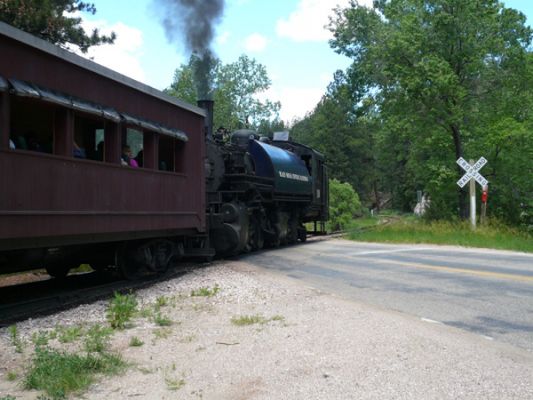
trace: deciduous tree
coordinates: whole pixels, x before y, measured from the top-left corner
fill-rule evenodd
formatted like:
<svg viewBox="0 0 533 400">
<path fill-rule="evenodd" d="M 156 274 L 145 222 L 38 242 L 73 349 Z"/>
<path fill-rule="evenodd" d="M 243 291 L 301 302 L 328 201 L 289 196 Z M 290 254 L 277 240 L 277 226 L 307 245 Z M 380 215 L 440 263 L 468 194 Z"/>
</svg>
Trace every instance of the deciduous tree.
<svg viewBox="0 0 533 400">
<path fill-rule="evenodd" d="M 88 35 L 81 25 L 82 20 L 79 16 L 80 11 L 95 14 L 96 10 L 95 5 L 78 0 L 0 0 L 0 20 L 52 43 L 63 46 L 70 44 L 78 46 L 81 51 L 86 53 L 89 47 L 105 43 L 113 43 L 115 39 L 115 32 L 108 35 L 101 35 L 96 28 Z"/>
<path fill-rule="evenodd" d="M 216 104 L 215 109 L 214 121 L 215 127 L 222 126 L 230 130 L 242 128 L 252 128 L 256 129 L 267 121 L 274 121 L 279 120 L 280 103 L 271 101 L 267 99 L 261 100 L 259 96 L 264 95 L 265 91 L 269 89 L 271 83 L 265 67 L 256 61 L 242 54 L 236 62 L 223 65 L 218 59 L 212 72 L 213 76 L 213 83 L 212 94 Z M 190 59 L 188 64 L 181 65 L 175 72 L 174 80 L 166 92 L 171 95 L 193 103 L 197 101 L 196 89 L 197 85 L 193 71 L 195 66 L 196 59 L 194 54 Z"/>
<path fill-rule="evenodd" d="M 501 93 L 508 88 L 508 78 L 516 75 L 525 61 L 532 34 L 531 29 L 525 25 L 525 16 L 516 11 L 506 8 L 497 0 L 376 0 L 373 9 L 361 6 L 352 0 L 350 6 L 344 9 L 338 8 L 330 25 L 334 38 L 330 43 L 336 51 L 354 59 L 352 68 L 365 78 L 369 97 L 374 100 L 389 131 L 397 133 L 401 126 L 410 130 L 407 135 L 415 149 L 409 149 L 408 162 L 427 162 L 434 179 L 447 179 L 449 189 L 463 172 L 453 166 L 455 159 L 472 154 L 467 150 L 475 147 L 471 144 L 480 137 L 474 135 L 484 118 L 482 112 L 494 93 Z M 466 192 L 460 191 L 457 203 L 462 215 L 466 215 Z M 428 146 L 434 146 L 430 154 L 426 151 Z M 432 196 L 445 193 L 436 191 Z M 435 185 L 442 188 L 442 182 Z"/>
</svg>

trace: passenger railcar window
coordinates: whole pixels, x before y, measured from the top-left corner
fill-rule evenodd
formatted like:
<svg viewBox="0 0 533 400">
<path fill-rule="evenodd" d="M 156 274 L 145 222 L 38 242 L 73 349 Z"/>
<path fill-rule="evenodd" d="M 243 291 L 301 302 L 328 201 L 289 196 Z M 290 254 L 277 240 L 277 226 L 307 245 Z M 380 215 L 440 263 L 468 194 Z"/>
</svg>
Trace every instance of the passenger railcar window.
<svg viewBox="0 0 533 400">
<path fill-rule="evenodd" d="M 171 137 L 165 135 L 161 135 L 159 142 L 159 170 L 164 171 L 174 171 L 174 165 L 175 167 L 174 158 L 175 154 L 174 153 L 174 145 L 175 139 Z"/>
<path fill-rule="evenodd" d="M 96 160 L 97 161 L 104 161 L 104 153 L 103 142 L 104 138 L 103 134 L 104 128 L 104 120 L 102 119 L 87 117 L 83 115 L 77 114 L 75 116 L 74 133 L 74 138 L 73 155 L 75 158 Z M 99 132 L 101 136 L 99 140 Z"/>
<path fill-rule="evenodd" d="M 53 105 L 45 103 L 32 99 L 15 96 L 11 96 L 11 116 L 10 138 L 17 150 L 27 150 L 48 153 L 52 153 L 54 146 L 54 114 L 57 108 Z"/>
<path fill-rule="evenodd" d="M 131 158 L 133 158 L 138 167 L 143 167 L 143 132 L 139 130 L 131 128 L 127 128 L 126 143 L 122 143 L 130 147 L 131 153 Z"/>
</svg>

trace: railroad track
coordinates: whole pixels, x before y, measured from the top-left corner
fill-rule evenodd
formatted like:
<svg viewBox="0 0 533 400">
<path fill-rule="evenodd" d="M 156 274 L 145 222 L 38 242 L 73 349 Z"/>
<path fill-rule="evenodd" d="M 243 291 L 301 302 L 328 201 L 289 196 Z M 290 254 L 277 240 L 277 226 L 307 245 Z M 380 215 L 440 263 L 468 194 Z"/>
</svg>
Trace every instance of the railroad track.
<svg viewBox="0 0 533 400">
<path fill-rule="evenodd" d="M 124 293 L 132 291 L 136 291 L 185 274 L 195 269 L 203 267 L 207 264 L 189 263 L 181 263 L 178 268 L 171 269 L 164 274 L 135 281 L 127 281 L 96 273 L 89 273 L 69 276 L 62 282 L 52 279 L 43 281 L 26 283 L 9 287 L 0 288 L 0 327 L 5 327 L 26 319 L 46 316 L 51 314 L 83 304 L 110 298 L 117 292 Z M 19 295 L 14 295 L 15 290 Z"/>
<path fill-rule="evenodd" d="M 161 275 L 153 276 L 139 280 L 131 281 L 120 279 L 110 274 L 93 272 L 89 273 L 70 275 L 63 280 L 49 279 L 22 283 L 11 286 L 0 287 L 0 327 L 5 327 L 26 319 L 46 316 L 78 305 L 111 298 L 115 292 L 125 293 L 142 289 L 173 278 L 181 276 L 194 270 L 212 263 L 185 262 L 180 264 Z M 342 236 L 344 232 L 333 232 L 335 233 L 310 238 L 307 242 L 320 241 Z M 238 259 L 238 255 L 232 259 Z"/>
</svg>

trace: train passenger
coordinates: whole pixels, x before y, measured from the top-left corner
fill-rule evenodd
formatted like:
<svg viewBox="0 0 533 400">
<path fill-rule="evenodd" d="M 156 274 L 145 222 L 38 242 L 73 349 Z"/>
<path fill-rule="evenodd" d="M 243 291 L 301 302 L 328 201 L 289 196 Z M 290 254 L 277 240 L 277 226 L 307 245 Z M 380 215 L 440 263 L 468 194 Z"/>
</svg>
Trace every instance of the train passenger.
<svg viewBox="0 0 533 400">
<path fill-rule="evenodd" d="M 76 158 L 85 159 L 86 157 L 86 152 L 84 148 L 81 148 L 74 140 L 73 147 L 73 156 Z"/>
<path fill-rule="evenodd" d="M 104 141 L 100 141 L 97 146 L 97 149 L 95 153 L 95 160 L 100 161 L 104 161 Z"/>
<path fill-rule="evenodd" d="M 125 166 L 129 166 L 137 168 L 138 164 L 136 160 L 132 157 L 132 153 L 131 148 L 129 145 L 125 145 L 122 149 L 121 163 Z"/>
<path fill-rule="evenodd" d="M 122 148 L 121 163 L 124 166 L 128 166 L 130 162 L 131 153 L 131 149 L 130 146 L 126 145 L 125 144 Z"/>
</svg>

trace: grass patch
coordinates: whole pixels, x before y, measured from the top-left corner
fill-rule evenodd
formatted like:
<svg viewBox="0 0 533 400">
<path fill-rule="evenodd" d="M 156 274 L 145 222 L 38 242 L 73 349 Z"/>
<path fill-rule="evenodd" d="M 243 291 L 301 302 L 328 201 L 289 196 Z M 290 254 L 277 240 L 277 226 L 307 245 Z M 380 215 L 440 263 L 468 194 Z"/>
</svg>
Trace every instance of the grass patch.
<svg viewBox="0 0 533 400">
<path fill-rule="evenodd" d="M 114 298 L 110 301 L 107 312 L 107 318 L 110 324 L 113 329 L 122 329 L 126 328 L 136 312 L 137 308 L 137 300 L 134 295 L 130 294 L 125 295 L 115 292 Z"/>
<path fill-rule="evenodd" d="M 156 302 L 154 308 L 157 310 L 161 309 L 160 308 L 168 306 L 170 304 L 170 300 L 168 297 L 164 296 L 160 296 L 156 298 Z"/>
<path fill-rule="evenodd" d="M 129 344 L 130 347 L 139 347 L 143 345 L 144 343 L 142 340 L 135 336 L 131 338 Z"/>
<path fill-rule="evenodd" d="M 50 341 L 50 336 L 48 332 L 44 331 L 37 331 L 39 332 L 34 332 L 32 335 L 32 340 L 33 344 L 37 347 L 42 347 L 48 345 L 49 339 Z"/>
<path fill-rule="evenodd" d="M 199 289 L 191 291 L 191 297 L 210 297 L 214 296 L 220 291 L 220 287 L 216 284 L 213 288 L 205 287 L 200 287 Z"/>
<path fill-rule="evenodd" d="M 165 377 L 165 382 L 167 386 L 168 389 L 173 391 L 181 389 L 185 384 L 185 380 L 183 379 L 179 379 L 167 377 Z"/>
<path fill-rule="evenodd" d="M 13 371 L 9 371 L 7 374 L 7 380 L 12 382 L 13 381 L 17 380 L 18 376 L 17 372 Z"/>
<path fill-rule="evenodd" d="M 245 326 L 257 324 L 265 324 L 272 321 L 283 321 L 286 319 L 280 315 L 276 315 L 270 318 L 266 318 L 261 315 L 257 314 L 255 315 L 247 315 L 236 317 L 231 317 L 231 323 L 237 326 Z"/>
<path fill-rule="evenodd" d="M 451 245 L 521 251 L 526 252 L 533 252 L 533 236 L 515 228 L 509 227 L 492 220 L 488 225 L 478 226 L 474 231 L 468 222 L 446 222 L 442 221 L 428 222 L 407 217 L 395 219 L 386 224 L 380 224 L 369 230 L 355 231 L 348 233 L 347 237 L 352 240 L 375 242 L 404 243 L 426 243 Z"/>
<path fill-rule="evenodd" d="M 172 331 L 170 328 L 166 327 L 164 327 L 157 329 L 153 330 L 153 333 L 156 339 L 165 339 L 169 337 L 172 333 Z"/>
<path fill-rule="evenodd" d="M 59 342 L 64 343 L 71 343 L 75 341 L 80 338 L 84 334 L 82 326 L 60 326 L 57 328 L 58 338 Z"/>
<path fill-rule="evenodd" d="M 144 306 L 139 312 L 139 316 L 140 316 L 147 319 L 152 319 L 154 315 L 154 312 L 153 307 L 148 306 Z"/>
<path fill-rule="evenodd" d="M 172 325 L 172 323 L 173 321 L 167 317 L 166 317 L 160 313 L 155 313 L 153 319 L 156 324 L 163 327 Z"/>
<path fill-rule="evenodd" d="M 12 325 L 8 327 L 8 331 L 11 339 L 12 344 L 15 348 L 16 353 L 22 353 L 24 344 L 22 340 L 20 338 L 18 334 L 18 329 L 16 325 Z"/>
<path fill-rule="evenodd" d="M 237 326 L 244 326 L 256 324 L 263 324 L 267 321 L 263 316 L 259 315 L 243 315 L 245 316 L 233 317 L 231 319 L 231 323 Z"/>
<path fill-rule="evenodd" d="M 84 346 L 86 351 L 90 353 L 92 352 L 101 353 L 108 349 L 110 337 L 114 331 L 110 328 L 101 326 L 102 325 L 93 325 L 87 332 L 84 342 Z"/>
<path fill-rule="evenodd" d="M 7 396 L 0 397 L 0 400 L 16 400 L 16 397 L 9 395 L 5 395 Z"/>
<path fill-rule="evenodd" d="M 82 391 L 93 383 L 97 374 L 112 375 L 117 374 L 125 369 L 126 365 L 119 355 L 107 354 L 100 354 L 96 355 L 88 354 L 84 355 L 72 354 L 46 348 L 37 348 L 31 365 L 24 379 L 24 386 L 26 389 L 43 390 L 50 396 L 55 399 L 61 399 L 66 397 L 69 393 Z"/>
</svg>

